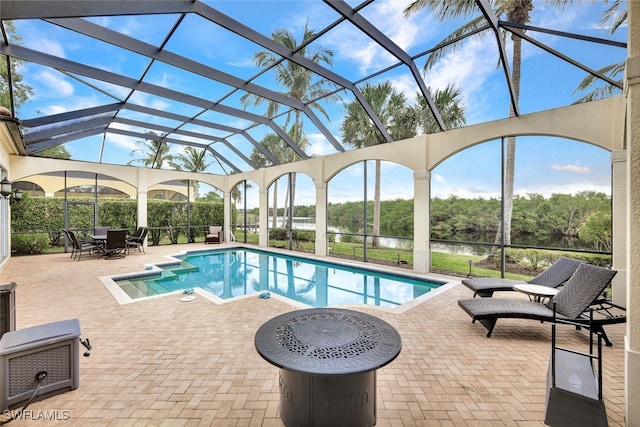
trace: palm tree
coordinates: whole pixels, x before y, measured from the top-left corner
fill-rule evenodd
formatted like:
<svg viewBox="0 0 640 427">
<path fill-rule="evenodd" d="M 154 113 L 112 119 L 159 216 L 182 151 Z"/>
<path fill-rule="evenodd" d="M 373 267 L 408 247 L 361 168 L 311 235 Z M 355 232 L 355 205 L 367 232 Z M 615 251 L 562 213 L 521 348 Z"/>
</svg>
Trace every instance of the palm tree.
<svg viewBox="0 0 640 427">
<path fill-rule="evenodd" d="M 438 107 L 443 121 L 449 129 L 463 126 L 467 123 L 464 113 L 464 108 L 462 107 L 460 90 L 452 84 L 448 84 L 444 90 L 436 90 L 433 95 L 434 103 Z M 414 108 L 416 120 L 416 129 L 418 134 L 427 134 L 439 132 L 440 128 L 433 116 L 424 96 L 419 91 L 416 95 L 417 102 Z"/>
<path fill-rule="evenodd" d="M 167 144 L 160 135 L 158 135 L 152 131 L 146 132 L 147 138 L 135 143 L 138 148 L 132 150 L 129 156 L 133 157 L 140 153 L 142 156 L 131 160 L 126 164 L 131 165 L 136 163 L 140 163 L 147 167 L 161 169 L 165 161 L 170 162 L 174 160 L 175 156 L 169 153 L 169 148 Z"/>
<path fill-rule="evenodd" d="M 362 94 L 394 140 L 398 140 L 412 137 L 416 135 L 418 130 L 424 133 L 436 132 L 440 129 L 433 117 L 422 94 L 417 94 L 415 107 L 407 106 L 407 101 L 404 95 L 393 88 L 389 81 L 374 85 L 367 83 L 362 89 Z M 387 142 L 359 103 L 355 101 L 347 105 L 345 118 L 341 127 L 344 142 L 358 148 Z M 440 111 L 444 122 L 450 128 L 461 126 L 465 124 L 464 110 L 461 106 L 459 90 L 450 84 L 443 90 L 437 90 L 434 94 L 434 102 Z M 379 242 L 380 226 L 380 161 L 376 159 L 375 170 L 373 228 L 373 246 L 377 247 Z"/>
<path fill-rule="evenodd" d="M 180 170 L 184 170 L 195 173 L 204 171 L 209 167 L 211 163 L 206 163 L 206 149 L 197 149 L 187 145 L 183 153 L 179 153 L 168 160 L 169 165 L 175 169 Z M 199 187 L 199 183 L 195 180 L 193 183 L 193 194 L 197 196 Z"/>
<path fill-rule="evenodd" d="M 274 66 L 276 81 L 287 89 L 281 93 L 290 98 L 301 101 L 322 114 L 329 120 L 329 116 L 318 100 L 323 99 L 330 101 L 338 99 L 336 95 L 331 95 L 335 85 L 325 79 L 320 79 L 314 82 L 314 74 L 308 69 L 291 61 L 285 60 L 269 51 L 262 51 L 254 54 L 254 61 L 258 67 L 267 67 Z M 315 31 L 306 26 L 300 44 L 289 30 L 281 29 L 274 31 L 271 36 L 274 41 L 318 64 L 332 65 L 333 59 L 333 52 L 320 46 L 311 49 L 307 44 L 315 37 Z M 292 109 L 287 112 L 286 117 L 285 128 L 292 139 L 303 151 L 306 147 L 307 143 L 303 127 L 303 115 L 300 110 Z M 262 97 L 248 92 L 239 99 L 244 106 L 255 106 L 267 103 L 267 117 L 274 117 L 279 111 L 280 103 Z M 292 149 L 287 149 L 282 153 L 284 157 L 278 157 L 279 161 L 290 162 L 295 160 L 299 157 Z M 292 172 L 291 177 L 292 201 L 295 197 L 295 183 L 296 175 Z M 293 202 L 291 207 L 293 211 Z"/>
<path fill-rule="evenodd" d="M 280 162 L 286 161 L 287 154 L 289 150 L 284 141 L 277 135 L 273 133 L 267 133 L 260 143 L 268 151 Z M 257 167 L 265 167 L 271 164 L 269 161 L 257 148 L 254 148 L 249 158 L 255 163 Z M 272 228 L 277 228 L 277 204 L 278 182 L 277 179 L 274 183 L 272 218 Z"/>
<path fill-rule="evenodd" d="M 482 15 L 478 16 L 478 9 L 476 2 L 468 0 L 414 0 L 405 9 L 403 14 L 407 17 L 425 8 L 430 8 L 441 22 L 451 19 L 476 17 L 456 30 L 442 41 L 444 47 L 433 52 L 428 58 L 424 67 L 424 72 L 428 71 L 433 65 L 447 53 L 459 49 L 466 39 L 465 35 L 476 37 L 481 37 L 492 34 L 490 30 L 482 31 L 474 35 L 475 31 L 486 25 L 486 20 Z M 495 238 L 495 245 L 500 245 L 504 237 L 505 246 L 511 243 L 511 223 L 513 203 L 514 174 L 516 149 L 516 137 L 507 137 L 507 144 L 504 193 L 504 216 Z M 497 18 L 506 17 L 507 21 L 518 24 L 526 24 L 530 22 L 531 12 L 534 8 L 533 0 L 490 0 L 490 4 Z M 512 77 L 514 104 L 518 105 L 521 73 L 521 38 L 518 34 L 523 34 L 525 30 L 521 29 L 513 29 L 512 39 Z M 550 0 L 546 3 L 563 8 L 569 0 Z M 509 117 L 515 116 L 512 103 L 510 103 Z"/>
<path fill-rule="evenodd" d="M 627 19 L 627 9 L 622 10 L 623 6 L 620 0 L 614 0 L 609 8 L 604 11 L 600 21 L 600 25 L 605 26 L 610 23 L 610 34 L 614 34 L 616 30 L 626 23 Z M 575 103 L 582 103 L 611 96 L 618 88 L 610 84 L 606 84 L 598 88 L 594 89 L 576 101 Z M 625 69 L 625 62 L 611 64 L 596 71 L 606 76 L 621 83 Z M 594 85 L 599 79 L 590 74 L 580 82 L 579 86 L 575 89 L 574 94 L 582 91 Z"/>
<path fill-rule="evenodd" d="M 364 97 L 394 140 L 402 139 L 415 136 L 415 117 L 407 106 L 405 96 L 399 92 L 388 81 L 380 84 L 366 83 L 361 92 Z M 360 148 L 385 143 L 385 139 L 358 101 L 353 101 L 346 105 L 346 115 L 341 127 L 341 131 L 344 142 L 356 148 Z M 375 159 L 375 168 L 374 201 L 373 224 L 373 247 L 378 247 L 380 231 L 380 186 L 381 160 Z"/>
</svg>

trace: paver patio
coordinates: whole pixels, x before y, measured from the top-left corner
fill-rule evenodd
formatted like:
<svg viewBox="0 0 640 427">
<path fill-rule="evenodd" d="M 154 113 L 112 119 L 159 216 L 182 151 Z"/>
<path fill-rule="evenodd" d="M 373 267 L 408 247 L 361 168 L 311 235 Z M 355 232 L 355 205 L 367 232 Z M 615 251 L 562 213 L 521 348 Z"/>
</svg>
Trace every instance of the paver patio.
<svg viewBox="0 0 640 427">
<path fill-rule="evenodd" d="M 201 297 L 189 302 L 180 302 L 180 295 L 171 295 L 119 306 L 98 277 L 143 270 L 144 264 L 165 261 L 165 255 L 205 246 L 202 244 L 148 247 L 146 254 L 133 253 L 122 260 L 84 259 L 79 262 L 71 260 L 68 254 L 45 255 L 12 258 L 0 274 L 0 282 L 17 281 L 17 329 L 72 318 L 79 318 L 83 338 L 89 338 L 93 347 L 91 356 L 80 359 L 80 388 L 32 403 L 27 414 L 35 418 L 44 411 L 56 411 L 69 417 L 54 422 L 38 419 L 13 421 L 10 425 L 121 426 L 282 426 L 278 413 L 278 369 L 264 361 L 255 351 L 253 341 L 255 332 L 267 319 L 296 308 L 277 299 L 248 298 L 220 305 Z M 485 329 L 471 320 L 457 305 L 457 299 L 471 297 L 471 290 L 459 285 L 401 313 L 362 307 L 354 308 L 380 317 L 396 327 L 403 339 L 403 349 L 395 361 L 378 371 L 378 426 L 541 426 L 544 419 L 546 375 L 550 349 L 550 325 L 526 320 L 500 320 L 491 339 L 485 337 Z M 613 325 L 606 329 L 615 346 L 604 349 L 604 395 L 610 426 L 624 426 L 624 325 Z M 560 344 L 584 351 L 588 350 L 588 334 L 565 326 L 558 331 Z"/>
</svg>

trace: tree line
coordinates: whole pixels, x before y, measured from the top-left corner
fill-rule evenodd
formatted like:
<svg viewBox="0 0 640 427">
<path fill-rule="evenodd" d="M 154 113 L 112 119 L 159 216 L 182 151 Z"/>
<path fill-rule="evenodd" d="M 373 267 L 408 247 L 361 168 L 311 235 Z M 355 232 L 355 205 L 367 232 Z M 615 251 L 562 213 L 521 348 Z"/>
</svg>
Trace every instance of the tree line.
<svg viewBox="0 0 640 427">
<path fill-rule="evenodd" d="M 512 237 L 531 238 L 535 241 L 558 240 L 563 238 L 578 239 L 591 249 L 603 251 L 611 251 L 611 198 L 602 192 L 584 191 L 574 195 L 566 194 L 553 194 L 549 198 L 537 193 L 514 197 L 512 225 L 511 231 Z M 499 198 L 461 198 L 454 195 L 447 198 L 431 198 L 430 227 L 432 239 L 459 240 L 472 236 L 494 236 L 500 224 L 501 203 Z M 411 237 L 414 233 L 413 199 L 381 200 L 380 211 L 380 234 L 386 236 Z M 327 207 L 328 226 L 338 228 L 341 232 L 362 234 L 364 230 L 364 201 L 329 203 Z M 315 206 L 295 206 L 295 213 L 301 217 L 315 217 Z M 373 206 L 375 202 L 369 201 L 367 207 L 367 232 L 372 235 Z M 249 214 L 258 215 L 258 208 L 248 210 Z M 284 215 L 284 208 L 279 208 L 278 215 Z"/>
</svg>

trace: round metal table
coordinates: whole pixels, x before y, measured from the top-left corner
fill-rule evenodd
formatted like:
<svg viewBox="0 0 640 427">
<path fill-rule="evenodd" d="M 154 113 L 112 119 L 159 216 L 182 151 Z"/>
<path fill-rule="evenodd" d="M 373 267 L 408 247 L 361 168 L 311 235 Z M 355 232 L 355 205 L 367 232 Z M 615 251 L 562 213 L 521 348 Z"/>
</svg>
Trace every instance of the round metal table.
<svg viewBox="0 0 640 427">
<path fill-rule="evenodd" d="M 376 420 L 376 370 L 394 360 L 401 350 L 401 338 L 397 331 L 388 323 L 374 316 L 351 310 L 331 308 L 317 308 L 294 311 L 280 315 L 268 321 L 259 328 L 255 336 L 255 345 L 259 354 L 270 363 L 281 368 L 279 377 L 280 399 L 280 416 L 286 426 L 373 426 Z"/>
</svg>

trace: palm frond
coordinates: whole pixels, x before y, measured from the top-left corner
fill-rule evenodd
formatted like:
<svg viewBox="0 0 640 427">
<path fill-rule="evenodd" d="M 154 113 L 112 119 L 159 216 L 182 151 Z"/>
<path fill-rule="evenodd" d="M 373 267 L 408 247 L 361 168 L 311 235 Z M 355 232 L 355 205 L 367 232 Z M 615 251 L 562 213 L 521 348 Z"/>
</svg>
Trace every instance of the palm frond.
<svg viewBox="0 0 640 427">
<path fill-rule="evenodd" d="M 623 9 L 622 5 L 620 0 L 614 0 L 609 8 L 606 9 L 602 14 L 600 22 L 600 26 L 608 26 L 610 21 L 611 25 L 609 30 L 610 34 L 614 34 L 616 30 L 626 23 L 627 19 L 627 8 Z"/>
<path fill-rule="evenodd" d="M 487 26 L 486 21 L 483 17 L 478 17 L 461 26 L 449 35 L 438 44 L 439 48 L 429 55 L 423 67 L 423 72 L 427 72 L 429 70 L 446 55 L 459 50 L 469 38 L 477 40 L 482 38 L 489 34 L 488 27 L 485 31 L 480 29 Z"/>
<path fill-rule="evenodd" d="M 612 85 L 607 84 L 599 88 L 595 89 L 592 93 L 586 95 L 580 98 L 576 103 L 584 102 L 609 96 L 617 91 L 618 89 Z M 603 74 L 613 79 L 620 81 L 623 79 L 620 76 L 624 73 L 625 67 L 624 61 L 619 63 L 611 64 L 597 70 L 601 74 Z M 596 76 L 589 74 L 583 79 L 573 92 L 574 95 L 594 85 L 600 79 Z"/>
<path fill-rule="evenodd" d="M 404 17 L 406 18 L 426 8 L 430 8 L 437 19 L 442 22 L 450 18 L 466 17 L 478 13 L 479 9 L 476 5 L 475 1 L 469 0 L 414 0 L 403 11 Z"/>
</svg>

